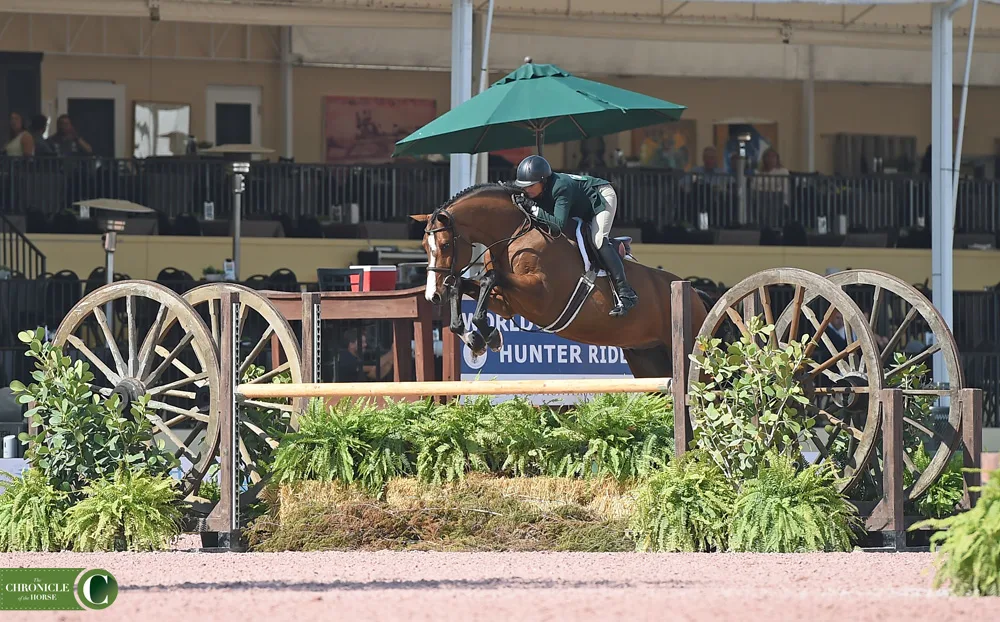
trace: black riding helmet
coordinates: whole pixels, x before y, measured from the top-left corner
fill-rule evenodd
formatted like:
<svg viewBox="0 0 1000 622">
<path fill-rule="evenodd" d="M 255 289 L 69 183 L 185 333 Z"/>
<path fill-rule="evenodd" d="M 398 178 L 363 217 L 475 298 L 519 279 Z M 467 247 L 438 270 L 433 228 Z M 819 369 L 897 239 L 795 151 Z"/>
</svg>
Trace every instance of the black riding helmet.
<svg viewBox="0 0 1000 622">
<path fill-rule="evenodd" d="M 524 188 L 546 180 L 552 175 L 552 169 L 546 159 L 538 155 L 532 155 L 523 159 L 517 169 L 515 185 L 519 187 Z"/>
</svg>

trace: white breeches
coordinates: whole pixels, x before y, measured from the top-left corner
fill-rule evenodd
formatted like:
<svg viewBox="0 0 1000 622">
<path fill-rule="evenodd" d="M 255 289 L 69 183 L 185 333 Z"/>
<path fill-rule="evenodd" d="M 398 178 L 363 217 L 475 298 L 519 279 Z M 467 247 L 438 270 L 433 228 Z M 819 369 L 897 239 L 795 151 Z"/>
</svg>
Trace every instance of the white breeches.
<svg viewBox="0 0 1000 622">
<path fill-rule="evenodd" d="M 606 237 L 610 235 L 617 208 L 617 195 L 611 184 L 600 187 L 599 192 L 604 200 L 606 205 L 606 209 L 595 216 L 591 224 L 592 233 L 594 237 L 595 248 L 601 248 Z"/>
</svg>

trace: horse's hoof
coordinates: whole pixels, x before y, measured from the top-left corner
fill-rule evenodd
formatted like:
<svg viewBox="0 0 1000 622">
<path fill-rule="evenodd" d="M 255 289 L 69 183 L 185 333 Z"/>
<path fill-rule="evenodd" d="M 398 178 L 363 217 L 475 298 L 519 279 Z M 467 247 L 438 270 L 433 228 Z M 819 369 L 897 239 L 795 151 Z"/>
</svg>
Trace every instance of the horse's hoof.
<svg viewBox="0 0 1000 622">
<path fill-rule="evenodd" d="M 495 328 L 493 330 L 487 339 L 487 344 L 490 349 L 495 352 L 499 352 L 502 348 L 503 342 L 502 332 Z"/>
<path fill-rule="evenodd" d="M 466 343 L 474 355 L 478 357 L 484 354 L 487 348 L 487 342 L 480 333 L 476 332 L 467 333 L 468 337 Z"/>
</svg>

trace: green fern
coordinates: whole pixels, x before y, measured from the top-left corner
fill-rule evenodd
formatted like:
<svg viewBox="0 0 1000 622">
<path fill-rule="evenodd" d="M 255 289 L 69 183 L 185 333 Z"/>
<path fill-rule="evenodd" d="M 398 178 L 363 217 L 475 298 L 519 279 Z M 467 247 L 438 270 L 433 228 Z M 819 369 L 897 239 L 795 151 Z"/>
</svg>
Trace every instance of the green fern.
<svg viewBox="0 0 1000 622">
<path fill-rule="evenodd" d="M 766 456 L 756 478 L 745 481 L 735 503 L 729 541 L 730 550 L 748 552 L 776 552 L 845 551 L 850 550 L 854 536 L 852 529 L 861 525 L 856 510 L 836 489 L 835 473 L 829 465 L 813 465 L 799 472 L 790 458 L 771 451 Z"/>
<path fill-rule="evenodd" d="M 477 399 L 466 404 L 452 403 L 438 406 L 431 411 L 430 417 L 417 420 L 411 428 L 411 439 L 417 452 L 416 467 L 417 477 L 422 481 L 436 483 L 460 481 L 468 471 L 489 471 L 484 454 L 484 449 L 478 440 L 480 422 L 487 412 L 489 400 Z"/>
<path fill-rule="evenodd" d="M 300 480 L 338 480 L 349 484 L 354 482 L 356 475 L 355 466 L 371 448 L 361 439 L 363 420 L 376 414 L 374 408 L 365 400 L 356 401 L 345 399 L 328 408 L 321 399 L 313 399 L 309 403 L 306 411 L 299 420 L 300 426 L 298 432 L 287 435 L 276 452 L 271 470 L 277 482 L 282 483 Z"/>
<path fill-rule="evenodd" d="M 718 465 L 698 451 L 693 451 L 672 462 L 660 473 L 654 475 L 639 489 L 635 509 L 629 525 L 638 551 L 686 552 L 724 550 L 726 546 L 729 516 L 736 492 Z"/>
<path fill-rule="evenodd" d="M 959 596 L 1000 596 L 1000 469 L 993 472 L 987 484 L 977 488 L 981 493 L 979 500 L 971 510 L 942 519 L 931 519 L 914 524 L 911 529 L 931 528 L 945 530 L 931 535 L 931 548 L 938 553 L 934 583 L 935 589 L 947 584 L 952 593 Z"/>
<path fill-rule="evenodd" d="M 33 551 L 57 551 L 63 548 L 64 511 L 69 501 L 68 493 L 55 489 L 50 483 L 46 474 L 34 467 L 22 472 L 21 477 L 16 477 L 4 471 L 0 471 L 7 481 L 3 483 L 4 491 L 0 496 L 0 552 Z"/>
<path fill-rule="evenodd" d="M 179 534 L 182 515 L 179 507 L 177 490 L 171 477 L 119 469 L 112 478 L 95 481 L 83 488 L 84 498 L 66 512 L 66 540 L 75 551 L 145 551 L 166 549 L 171 539 Z"/>
<path fill-rule="evenodd" d="M 668 462 L 673 452 L 673 412 L 670 397 L 651 394 L 602 394 L 580 404 L 565 414 L 556 416 L 558 426 L 550 435 L 552 448 L 547 469 L 549 475 L 572 477 L 612 477 L 619 481 L 633 480 L 649 476 Z"/>
<path fill-rule="evenodd" d="M 489 397 L 485 396 L 466 405 L 474 409 L 479 419 L 476 438 L 479 445 L 483 447 L 483 458 L 491 472 L 502 475 L 519 476 L 535 476 L 544 474 L 550 451 L 549 444 L 551 432 L 551 413 L 548 407 L 537 408 L 528 398 L 519 397 L 488 407 Z"/>
<path fill-rule="evenodd" d="M 360 421 L 360 437 L 367 447 L 357 465 L 357 479 L 362 488 L 374 495 L 381 496 L 389 480 L 394 477 L 406 476 L 414 474 L 414 460 L 412 443 L 410 441 L 410 430 L 414 422 L 430 417 L 435 405 L 428 399 L 413 403 L 401 400 L 397 402 L 387 399 L 383 408 L 367 414 L 366 418 Z"/>
</svg>

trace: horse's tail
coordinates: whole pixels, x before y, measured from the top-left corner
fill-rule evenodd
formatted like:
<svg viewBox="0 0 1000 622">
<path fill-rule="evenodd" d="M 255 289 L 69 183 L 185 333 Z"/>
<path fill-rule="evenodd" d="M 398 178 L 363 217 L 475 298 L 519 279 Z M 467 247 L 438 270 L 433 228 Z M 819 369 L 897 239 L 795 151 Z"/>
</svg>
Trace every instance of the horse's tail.
<svg viewBox="0 0 1000 622">
<path fill-rule="evenodd" d="M 740 334 L 736 327 L 728 317 L 725 317 L 718 329 L 715 336 L 721 338 L 724 344 L 734 343 L 740 339 Z M 718 291 L 716 296 L 702 289 L 693 288 L 705 305 L 706 313 L 710 312 L 721 297 L 722 292 Z M 696 333 L 699 327 L 695 327 Z"/>
</svg>

